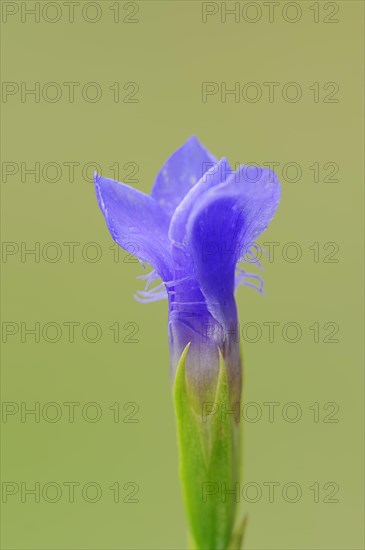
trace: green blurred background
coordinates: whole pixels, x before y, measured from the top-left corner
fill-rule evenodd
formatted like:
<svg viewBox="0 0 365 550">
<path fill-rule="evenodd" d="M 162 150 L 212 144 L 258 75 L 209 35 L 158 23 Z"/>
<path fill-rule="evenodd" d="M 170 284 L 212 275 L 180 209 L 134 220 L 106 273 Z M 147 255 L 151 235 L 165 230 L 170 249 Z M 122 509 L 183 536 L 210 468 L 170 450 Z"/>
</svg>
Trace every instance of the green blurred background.
<svg viewBox="0 0 365 550">
<path fill-rule="evenodd" d="M 39 23 L 21 7 L 34 8 L 34 2 L 2 2 L 2 80 L 13 95 L 3 95 L 2 196 L 3 283 L 2 416 L 2 548 L 7 549 L 185 549 L 186 527 L 178 479 L 174 417 L 168 376 L 167 309 L 165 301 L 143 306 L 132 299 L 144 269 L 121 251 L 119 259 L 97 205 L 90 177 L 95 162 L 109 178 L 119 163 L 119 180 L 130 181 L 137 188 L 148 193 L 158 171 L 170 154 L 194 133 L 217 157 L 227 156 L 232 164 L 276 162 L 284 193 L 277 216 L 260 242 L 277 242 L 273 262 L 263 259 L 266 296 L 244 286 L 236 293 L 245 340 L 245 401 L 252 404 L 244 430 L 244 484 L 239 509 L 249 513 L 246 549 L 363 549 L 363 451 L 362 296 L 363 69 L 363 3 L 354 1 L 278 3 L 271 23 L 266 3 L 239 2 L 239 13 L 222 22 L 222 3 L 150 0 L 137 2 L 79 2 L 71 24 L 67 3 L 40 3 Z M 256 103 L 230 96 L 222 103 L 220 93 L 222 81 L 229 88 L 255 81 L 263 93 Z M 296 82 L 303 92 L 299 102 L 283 101 L 282 90 L 287 82 Z M 96 82 L 103 93 L 99 101 L 87 102 L 80 91 L 89 82 Z M 220 92 L 202 101 L 202 82 L 216 82 Z M 29 88 L 40 82 L 39 102 L 32 96 L 21 96 L 22 81 Z M 63 93 L 58 102 L 46 101 L 57 90 L 43 85 L 55 81 Z M 76 82 L 74 102 L 69 102 L 66 82 Z M 278 82 L 272 103 L 264 82 Z M 339 91 L 328 99 L 327 82 L 337 83 Z M 122 102 L 137 87 L 125 83 L 139 84 L 134 103 Z M 39 323 L 39 340 L 24 331 Z M 268 322 L 278 323 L 272 343 L 269 338 Z M 26 172 L 39 162 L 40 179 Z M 277 483 L 273 503 L 269 498 L 269 482 Z M 39 483 L 39 499 L 25 492 Z M 75 482 L 74 502 L 69 501 L 69 482 Z M 73 423 L 69 421 L 70 401 L 76 403 Z M 269 402 L 276 402 L 273 423 L 269 417 Z M 24 410 L 40 407 L 39 420 Z M 298 325 L 302 333 L 297 342 L 290 342 Z M 119 82 L 120 102 L 114 102 L 115 85 Z M 73 343 L 69 337 L 70 323 L 76 323 Z M 215 11 L 202 22 L 202 10 Z M 302 257 L 289 262 L 298 249 Z M 68 251 L 74 242 L 74 262 Z M 36 246 L 35 256 L 24 252 Z"/>
</svg>

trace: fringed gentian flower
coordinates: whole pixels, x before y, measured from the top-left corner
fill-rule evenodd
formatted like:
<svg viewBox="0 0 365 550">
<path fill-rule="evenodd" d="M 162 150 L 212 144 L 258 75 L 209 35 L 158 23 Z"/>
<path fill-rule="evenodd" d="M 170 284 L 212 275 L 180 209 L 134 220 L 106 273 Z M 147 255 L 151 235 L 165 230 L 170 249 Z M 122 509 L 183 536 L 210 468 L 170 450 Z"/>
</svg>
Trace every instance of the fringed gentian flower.
<svg viewBox="0 0 365 550">
<path fill-rule="evenodd" d="M 262 279 L 237 267 L 238 262 L 268 225 L 279 204 L 281 189 L 276 175 L 271 170 L 242 166 L 233 173 L 226 159 L 217 161 L 193 136 L 170 157 L 159 173 L 149 196 L 124 184 L 96 175 L 95 182 L 98 201 L 113 239 L 124 249 L 132 247 L 140 261 L 150 264 L 153 269 L 146 277 L 146 289 L 137 293 L 137 299 L 143 303 L 168 298 L 168 325 L 171 365 L 180 454 L 180 471 L 193 548 L 211 550 L 238 547 L 242 538 L 243 524 L 235 531 L 235 499 L 227 491 L 235 490 L 240 478 L 240 458 L 239 415 L 242 386 L 242 371 L 238 332 L 238 320 L 234 294 L 236 287 L 242 283 L 262 290 Z M 259 281 L 258 287 L 250 282 L 251 276 Z M 156 279 L 161 279 L 162 283 L 150 288 Z"/>
</svg>

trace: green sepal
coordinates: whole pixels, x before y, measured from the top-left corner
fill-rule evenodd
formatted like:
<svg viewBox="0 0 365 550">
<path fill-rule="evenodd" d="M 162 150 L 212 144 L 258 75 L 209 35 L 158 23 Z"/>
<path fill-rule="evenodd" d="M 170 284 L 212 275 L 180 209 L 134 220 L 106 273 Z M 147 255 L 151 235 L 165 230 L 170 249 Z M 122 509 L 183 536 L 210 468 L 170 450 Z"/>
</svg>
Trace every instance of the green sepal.
<svg viewBox="0 0 365 550">
<path fill-rule="evenodd" d="M 244 538 L 246 530 L 248 519 L 247 513 L 241 522 L 237 527 L 235 531 L 234 531 L 230 541 L 229 550 L 242 550 L 243 546 Z"/>
<path fill-rule="evenodd" d="M 227 550 L 231 544 L 236 504 L 231 494 L 225 494 L 226 490 L 232 490 L 239 482 L 239 459 L 240 449 L 239 426 L 231 415 L 221 415 L 222 405 L 229 411 L 229 393 L 226 368 L 223 358 L 220 356 L 220 368 L 214 402 L 217 406 L 213 414 L 203 420 L 203 414 L 198 415 L 189 396 L 186 381 L 185 360 L 189 348 L 188 344 L 181 356 L 177 369 L 174 387 L 174 398 L 180 459 L 180 474 L 186 510 L 190 527 L 190 535 L 193 540 L 191 547 L 197 550 Z"/>
</svg>

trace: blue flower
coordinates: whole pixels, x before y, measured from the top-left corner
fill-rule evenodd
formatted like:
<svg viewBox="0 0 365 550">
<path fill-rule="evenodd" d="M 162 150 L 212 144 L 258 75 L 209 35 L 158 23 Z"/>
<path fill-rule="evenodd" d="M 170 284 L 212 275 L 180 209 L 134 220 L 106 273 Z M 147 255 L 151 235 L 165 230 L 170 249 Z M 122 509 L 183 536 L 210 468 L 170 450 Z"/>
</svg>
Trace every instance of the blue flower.
<svg viewBox="0 0 365 550">
<path fill-rule="evenodd" d="M 195 137 L 191 138 L 170 157 L 157 176 L 150 196 L 119 182 L 96 175 L 95 182 L 98 201 L 113 239 L 124 249 L 133 248 L 140 261 L 152 265 L 153 271 L 144 277 L 147 281 L 145 290 L 137 293 L 139 301 L 152 301 L 167 297 L 169 306 L 168 324 L 171 355 L 171 372 L 173 378 L 183 350 L 190 343 L 186 361 L 186 375 L 189 391 L 199 402 L 213 399 L 219 371 L 219 353 L 223 356 L 226 365 L 231 402 L 239 402 L 241 393 L 241 364 L 237 331 L 238 321 L 234 293 L 239 283 L 249 284 L 247 272 L 237 268 L 238 261 L 262 232 L 266 229 L 278 206 L 281 193 L 279 181 L 271 170 L 241 165 L 234 173 L 225 158 L 218 162 L 199 142 Z M 151 290 L 150 285 L 158 277 L 163 282 Z"/>
</svg>

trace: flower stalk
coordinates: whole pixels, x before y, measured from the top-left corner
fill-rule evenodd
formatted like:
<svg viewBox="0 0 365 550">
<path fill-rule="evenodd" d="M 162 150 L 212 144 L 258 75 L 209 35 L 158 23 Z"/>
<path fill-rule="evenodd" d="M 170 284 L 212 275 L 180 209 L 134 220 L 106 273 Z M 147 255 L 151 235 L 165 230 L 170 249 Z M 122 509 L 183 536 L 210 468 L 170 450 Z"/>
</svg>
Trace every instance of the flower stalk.
<svg viewBox="0 0 365 550">
<path fill-rule="evenodd" d="M 187 344 L 178 365 L 174 387 L 174 398 L 180 459 L 180 473 L 185 505 L 189 522 L 192 548 L 196 550 L 226 550 L 234 543 L 233 536 L 236 508 L 235 500 L 227 493 L 240 482 L 240 424 L 235 415 L 233 419 L 226 412 L 226 408 L 230 401 L 226 367 L 222 355 L 220 359 L 220 368 L 214 403 L 203 403 L 201 414 L 197 414 L 191 402 L 187 389 L 185 363 L 189 348 Z M 224 408 L 225 414 L 221 414 Z"/>
</svg>

